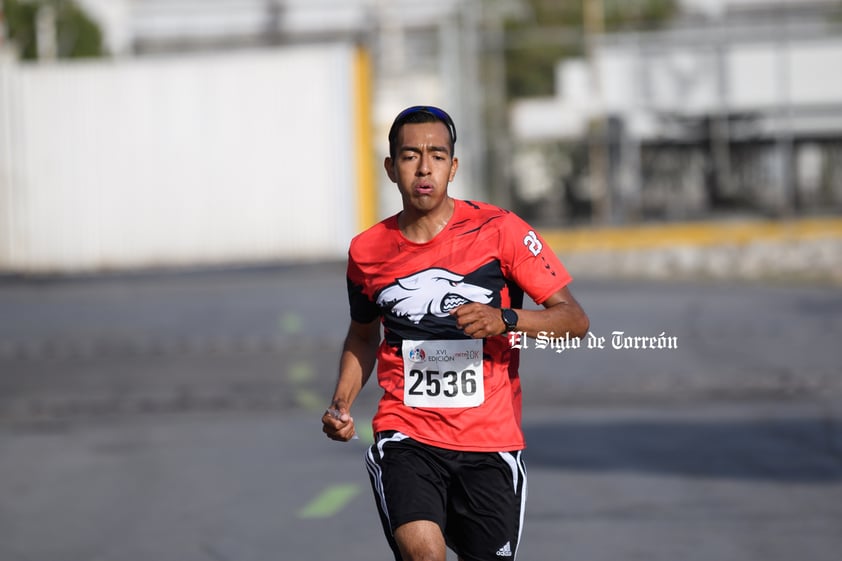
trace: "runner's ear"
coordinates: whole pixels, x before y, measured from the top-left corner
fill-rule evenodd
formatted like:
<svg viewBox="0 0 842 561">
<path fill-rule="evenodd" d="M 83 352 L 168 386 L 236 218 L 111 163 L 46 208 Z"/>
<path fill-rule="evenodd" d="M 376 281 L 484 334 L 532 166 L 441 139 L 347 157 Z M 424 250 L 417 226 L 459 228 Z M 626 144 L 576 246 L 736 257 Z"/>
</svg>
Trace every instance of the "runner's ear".
<svg viewBox="0 0 842 561">
<path fill-rule="evenodd" d="M 394 163 L 391 157 L 386 157 L 384 161 L 384 167 L 388 177 L 393 183 L 397 183 L 397 177 L 394 168 Z"/>
</svg>

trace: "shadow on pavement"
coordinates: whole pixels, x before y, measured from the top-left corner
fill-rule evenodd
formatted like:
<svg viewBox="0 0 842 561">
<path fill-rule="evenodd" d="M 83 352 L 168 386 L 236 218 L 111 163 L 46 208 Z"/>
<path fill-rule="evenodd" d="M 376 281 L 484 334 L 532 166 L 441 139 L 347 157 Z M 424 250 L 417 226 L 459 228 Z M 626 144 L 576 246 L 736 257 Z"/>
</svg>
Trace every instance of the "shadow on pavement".
<svg viewBox="0 0 842 561">
<path fill-rule="evenodd" d="M 842 481 L 842 428 L 829 419 L 816 417 L 766 420 L 679 421 L 667 422 L 660 420 L 563 421 L 524 425 L 529 449 L 527 459 L 529 467 L 553 468 L 568 471 L 627 472 L 665 474 L 688 477 L 743 479 L 821 484 Z"/>
</svg>

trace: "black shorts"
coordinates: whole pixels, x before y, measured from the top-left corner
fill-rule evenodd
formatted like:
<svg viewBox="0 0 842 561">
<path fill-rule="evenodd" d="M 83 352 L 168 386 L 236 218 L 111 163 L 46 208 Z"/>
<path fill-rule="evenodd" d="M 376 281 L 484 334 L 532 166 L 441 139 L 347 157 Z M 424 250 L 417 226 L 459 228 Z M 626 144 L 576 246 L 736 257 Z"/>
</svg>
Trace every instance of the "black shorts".
<svg viewBox="0 0 842 561">
<path fill-rule="evenodd" d="M 468 452 L 448 450 L 420 443 L 399 432 L 390 431 L 377 434 L 376 442 L 367 451 L 366 462 L 376 503 L 386 537 L 397 561 L 402 560 L 393 536 L 394 530 L 405 523 L 421 520 L 433 521 L 440 526 L 448 546 L 466 561 L 514 560 L 521 534 L 527 490 L 525 468 L 520 452 Z"/>
</svg>

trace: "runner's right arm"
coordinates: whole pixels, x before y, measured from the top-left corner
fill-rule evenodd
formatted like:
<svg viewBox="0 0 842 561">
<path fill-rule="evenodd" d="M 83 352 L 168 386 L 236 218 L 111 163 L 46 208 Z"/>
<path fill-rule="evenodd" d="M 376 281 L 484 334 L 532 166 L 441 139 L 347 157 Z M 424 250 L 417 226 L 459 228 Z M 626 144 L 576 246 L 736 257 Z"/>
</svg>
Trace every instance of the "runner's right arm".
<svg viewBox="0 0 842 561">
<path fill-rule="evenodd" d="M 350 407 L 369 378 L 373 370 L 380 341 L 380 322 L 378 318 L 368 324 L 351 320 L 341 355 L 339 373 L 335 391 L 329 408 L 339 412 L 338 418 L 327 410 L 322 418 L 323 432 L 332 440 L 349 441 L 355 433 L 353 418 L 350 415 Z"/>
</svg>

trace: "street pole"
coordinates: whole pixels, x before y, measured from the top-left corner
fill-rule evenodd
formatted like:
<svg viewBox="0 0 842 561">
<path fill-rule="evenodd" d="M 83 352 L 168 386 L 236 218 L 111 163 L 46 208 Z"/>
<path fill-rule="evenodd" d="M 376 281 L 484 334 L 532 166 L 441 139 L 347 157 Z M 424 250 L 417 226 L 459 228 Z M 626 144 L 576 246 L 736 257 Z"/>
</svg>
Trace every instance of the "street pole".
<svg viewBox="0 0 842 561">
<path fill-rule="evenodd" d="M 607 141 L 605 117 L 602 106 L 602 87 L 597 60 L 596 49 L 596 41 L 604 32 L 604 9 L 603 0 L 583 0 L 583 21 L 586 55 L 590 74 L 593 99 L 598 103 L 596 114 L 592 117 L 589 135 L 589 180 L 592 209 L 592 222 L 606 223 L 610 220 L 612 212 L 611 190 L 608 182 L 607 163 Z"/>
</svg>

